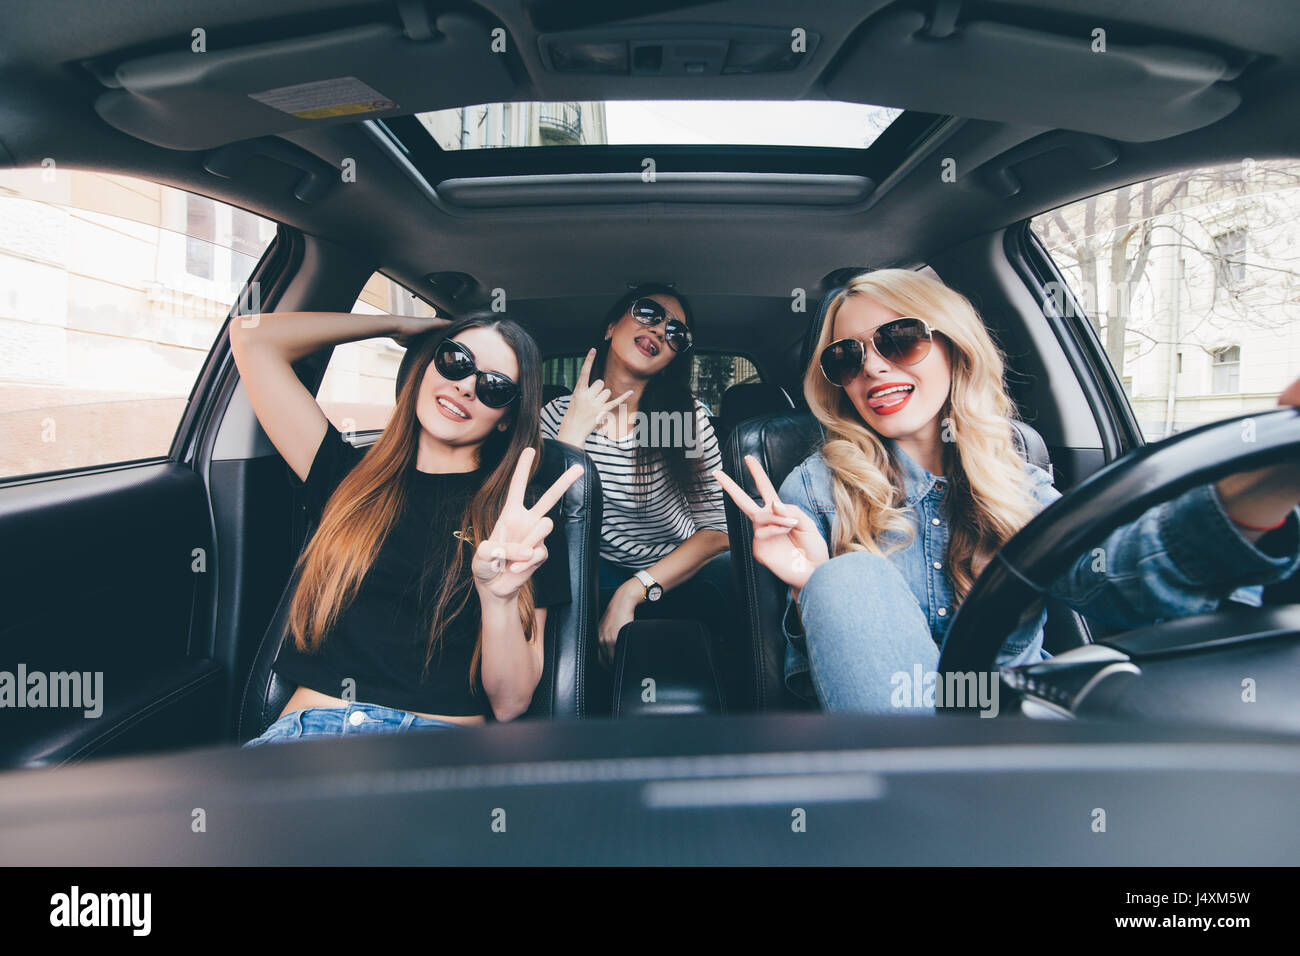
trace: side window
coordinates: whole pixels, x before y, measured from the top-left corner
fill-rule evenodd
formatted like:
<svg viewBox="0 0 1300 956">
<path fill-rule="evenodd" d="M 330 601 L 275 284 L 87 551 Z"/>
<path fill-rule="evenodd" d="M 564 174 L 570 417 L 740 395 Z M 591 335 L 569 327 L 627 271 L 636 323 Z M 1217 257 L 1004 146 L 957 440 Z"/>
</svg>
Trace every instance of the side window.
<svg viewBox="0 0 1300 956">
<path fill-rule="evenodd" d="M 1236 163 L 1181 172 L 1092 197 L 1033 218 L 1030 225 L 1054 258 L 1099 337 L 1128 395 L 1147 441 L 1156 440 L 1209 421 L 1275 408 L 1279 393 L 1300 375 L 1300 276 L 1296 271 L 1300 250 L 1300 162 L 1246 159 Z"/>
<path fill-rule="evenodd" d="M 390 338 L 381 337 L 346 343 L 335 346 L 316 399 L 330 421 L 343 433 L 383 430 L 395 405 L 396 376 L 406 350 Z M 436 310 L 378 271 L 369 280 L 351 310 L 355 313 L 427 316 L 436 316 Z"/>
<path fill-rule="evenodd" d="M 722 396 L 731 385 L 758 383 L 761 379 L 754 365 L 744 356 L 710 353 L 695 356 L 692 377 L 692 386 L 698 399 L 708 406 L 713 416 L 721 415 Z"/>
<path fill-rule="evenodd" d="M 761 377 L 750 360 L 742 356 L 720 353 L 706 353 L 693 356 L 692 387 L 698 399 L 706 405 L 714 416 L 720 415 L 722 396 L 731 385 L 761 382 Z M 586 354 L 584 354 L 576 356 L 553 357 L 546 360 L 543 367 L 543 383 L 572 391 Z"/>
<path fill-rule="evenodd" d="M 226 204 L 147 181 L 113 174 L 55 169 L 0 170 L 0 361 L 0 479 L 166 456 L 200 369 L 231 309 L 276 230 L 274 223 Z"/>
</svg>

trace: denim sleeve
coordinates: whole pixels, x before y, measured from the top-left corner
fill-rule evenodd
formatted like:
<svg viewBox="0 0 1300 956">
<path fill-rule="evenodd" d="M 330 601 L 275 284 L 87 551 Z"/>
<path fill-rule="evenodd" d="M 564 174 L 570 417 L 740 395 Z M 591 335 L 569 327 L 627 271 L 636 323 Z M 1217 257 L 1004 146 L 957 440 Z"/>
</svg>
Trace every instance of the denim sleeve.
<svg viewBox="0 0 1300 956">
<path fill-rule="evenodd" d="M 791 471 L 778 489 L 778 497 L 784 503 L 798 506 L 810 516 L 829 546 L 829 540 L 826 528 L 811 500 L 807 485 L 806 471 L 802 464 Z M 787 604 L 782 619 L 783 632 L 787 639 L 800 638 L 805 636 L 797 604 L 787 587 Z"/>
<path fill-rule="evenodd" d="M 1294 509 L 1282 531 L 1276 555 L 1265 552 L 1244 537 L 1228 517 L 1213 483 L 1194 487 L 1173 500 L 1155 506 L 1135 520 L 1111 533 L 1099 546 L 1080 556 L 1069 571 L 1049 588 L 1049 593 L 1087 616 L 1115 627 L 1132 628 L 1218 609 L 1224 598 L 1260 607 L 1264 585 L 1284 580 L 1300 569 L 1300 508 Z M 1044 470 L 1029 465 L 1036 499 L 1045 506 L 1061 497 Z"/>
</svg>

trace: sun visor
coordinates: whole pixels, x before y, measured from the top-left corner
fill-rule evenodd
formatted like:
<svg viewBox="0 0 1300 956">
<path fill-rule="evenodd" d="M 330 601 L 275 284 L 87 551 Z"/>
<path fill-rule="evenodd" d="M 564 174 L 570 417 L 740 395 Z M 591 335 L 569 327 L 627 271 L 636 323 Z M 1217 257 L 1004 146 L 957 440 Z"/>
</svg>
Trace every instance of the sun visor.
<svg viewBox="0 0 1300 956">
<path fill-rule="evenodd" d="M 828 97 L 977 119 L 1082 131 L 1124 141 L 1151 141 L 1198 129 L 1218 120 L 1236 108 L 1241 96 L 1229 83 L 1243 68 L 1219 54 L 1168 45 L 1123 45 L 1086 29 L 1073 36 L 988 21 L 940 23 L 915 10 L 890 10 L 868 21 L 856 41 L 851 41 L 825 85 Z"/>
<path fill-rule="evenodd" d="M 494 52 L 490 28 L 462 14 L 443 14 L 425 39 L 412 39 L 397 25 L 376 24 L 228 49 L 157 54 L 122 62 L 112 73 L 118 87 L 99 96 L 93 105 L 101 117 L 112 126 L 148 142 L 173 149 L 198 150 L 303 128 L 514 98 L 515 86 L 505 61 L 508 54 Z"/>
</svg>

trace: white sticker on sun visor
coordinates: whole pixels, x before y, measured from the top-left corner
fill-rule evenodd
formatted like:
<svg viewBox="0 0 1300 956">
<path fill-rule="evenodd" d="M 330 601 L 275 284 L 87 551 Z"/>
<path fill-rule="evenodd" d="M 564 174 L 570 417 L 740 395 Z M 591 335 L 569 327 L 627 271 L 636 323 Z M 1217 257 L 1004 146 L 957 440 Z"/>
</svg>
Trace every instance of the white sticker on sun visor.
<svg viewBox="0 0 1300 956">
<path fill-rule="evenodd" d="M 300 118 L 312 119 L 397 109 L 397 104 L 355 77 L 348 76 L 326 80 L 283 87 L 249 94 L 250 97 L 270 107 Z"/>
</svg>

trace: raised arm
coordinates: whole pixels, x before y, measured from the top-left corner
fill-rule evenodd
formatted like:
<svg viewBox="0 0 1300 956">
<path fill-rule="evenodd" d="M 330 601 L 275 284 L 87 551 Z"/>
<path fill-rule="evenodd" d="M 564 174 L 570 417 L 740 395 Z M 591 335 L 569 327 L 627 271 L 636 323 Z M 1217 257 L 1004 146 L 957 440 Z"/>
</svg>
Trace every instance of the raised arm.
<svg viewBox="0 0 1300 956">
<path fill-rule="evenodd" d="M 609 389 L 605 387 L 603 380 L 589 381 L 596 351 L 593 347 L 588 353 L 581 369 L 562 422 L 555 437 L 559 441 L 581 450 L 585 447 L 587 439 L 599 424 L 604 416 L 612 412 L 632 394 L 631 389 L 616 397 L 612 397 Z"/>
<path fill-rule="evenodd" d="M 300 480 L 305 480 L 327 426 L 326 416 L 291 366 L 299 360 L 331 345 L 381 336 L 391 336 L 399 340 L 448 324 L 445 318 L 314 312 L 287 312 L 233 317 L 228 328 L 231 350 L 253 410 L 271 442 Z"/>
</svg>

